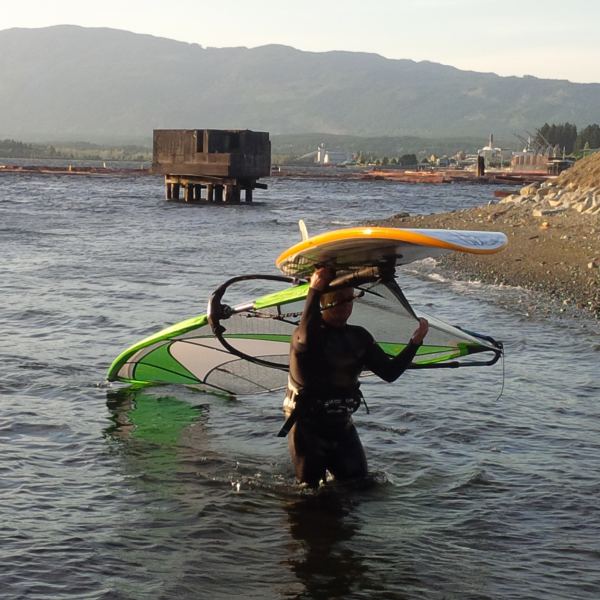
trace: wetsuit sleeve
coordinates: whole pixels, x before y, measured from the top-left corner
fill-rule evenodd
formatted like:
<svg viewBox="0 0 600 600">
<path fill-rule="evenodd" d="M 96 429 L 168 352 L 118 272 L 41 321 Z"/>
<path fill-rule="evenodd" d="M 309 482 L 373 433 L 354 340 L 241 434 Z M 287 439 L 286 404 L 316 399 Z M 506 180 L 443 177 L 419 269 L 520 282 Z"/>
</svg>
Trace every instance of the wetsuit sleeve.
<svg viewBox="0 0 600 600">
<path fill-rule="evenodd" d="M 318 331 L 322 321 L 320 306 L 321 291 L 311 288 L 310 287 L 305 303 L 300 322 L 293 335 L 292 344 L 293 349 L 297 352 L 305 352 L 318 335 Z"/>
<path fill-rule="evenodd" d="M 395 381 L 408 367 L 416 354 L 421 344 L 416 344 L 411 340 L 401 352 L 396 357 L 388 357 L 371 336 L 371 343 L 369 344 L 365 359 L 365 364 L 367 368 L 382 379 L 388 382 Z"/>
</svg>

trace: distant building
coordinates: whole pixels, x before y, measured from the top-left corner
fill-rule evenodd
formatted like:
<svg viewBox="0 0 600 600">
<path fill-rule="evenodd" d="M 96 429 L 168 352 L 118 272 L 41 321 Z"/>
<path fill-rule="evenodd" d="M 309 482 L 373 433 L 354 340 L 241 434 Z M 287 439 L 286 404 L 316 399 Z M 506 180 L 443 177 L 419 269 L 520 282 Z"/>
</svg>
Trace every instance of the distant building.
<svg viewBox="0 0 600 600">
<path fill-rule="evenodd" d="M 554 149 L 549 146 L 542 150 L 532 148 L 531 138 L 529 137 L 526 141 L 524 148 L 520 151 L 513 153 L 511 159 L 511 168 L 514 170 L 541 170 L 547 168 L 549 158 L 553 155 Z"/>
<path fill-rule="evenodd" d="M 324 144 L 320 144 L 317 149 L 316 158 L 316 163 L 323 165 L 337 165 L 346 163 L 349 159 L 348 153 L 342 151 L 330 150 L 326 149 Z"/>
<path fill-rule="evenodd" d="M 572 159 L 550 158 L 547 163 L 547 173 L 550 175 L 558 175 L 563 171 L 572 167 L 576 160 Z"/>
<path fill-rule="evenodd" d="M 511 168 L 518 170 L 535 170 L 546 169 L 548 162 L 548 155 L 532 151 L 523 151 L 514 153 L 511 159 Z"/>
<path fill-rule="evenodd" d="M 493 133 L 490 133 L 488 144 L 482 148 L 478 150 L 478 156 L 484 157 L 485 167 L 502 167 L 509 164 L 512 154 L 512 150 L 507 150 L 494 146 L 494 142 Z"/>
</svg>

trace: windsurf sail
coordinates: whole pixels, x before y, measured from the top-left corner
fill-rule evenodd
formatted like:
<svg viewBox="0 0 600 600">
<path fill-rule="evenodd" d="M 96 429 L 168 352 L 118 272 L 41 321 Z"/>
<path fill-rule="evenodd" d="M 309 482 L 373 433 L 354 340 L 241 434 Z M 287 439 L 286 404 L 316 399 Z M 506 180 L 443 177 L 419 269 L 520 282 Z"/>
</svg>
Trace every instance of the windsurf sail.
<svg viewBox="0 0 600 600">
<path fill-rule="evenodd" d="M 267 392 L 286 386 L 290 342 L 292 334 L 299 322 L 308 290 L 308 283 L 299 283 L 289 277 L 277 276 L 250 275 L 233 278 L 218 288 L 210 299 L 208 312 L 169 327 L 135 344 L 116 358 L 108 372 L 108 380 L 144 384 L 181 384 L 199 386 L 235 395 Z M 341 286 L 350 284 L 358 291 L 350 323 L 365 326 L 388 355 L 395 356 L 404 348 L 417 324 L 417 317 L 394 278 L 387 276 L 383 278 L 374 276 L 342 281 Z M 413 361 L 412 368 L 443 368 L 494 364 L 502 354 L 502 345 L 490 338 L 466 331 L 427 315 L 430 325 L 429 333 Z M 252 301 L 230 306 L 226 299 L 240 297 L 239 285 L 250 283 L 264 289 L 265 282 L 283 287 Z"/>
</svg>

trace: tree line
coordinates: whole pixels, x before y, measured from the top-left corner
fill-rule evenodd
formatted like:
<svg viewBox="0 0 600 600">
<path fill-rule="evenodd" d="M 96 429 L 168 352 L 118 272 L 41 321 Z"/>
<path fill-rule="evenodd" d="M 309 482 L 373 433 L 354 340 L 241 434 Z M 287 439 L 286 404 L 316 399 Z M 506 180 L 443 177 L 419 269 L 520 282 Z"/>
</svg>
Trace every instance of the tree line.
<svg viewBox="0 0 600 600">
<path fill-rule="evenodd" d="M 359 152 L 355 157 L 356 164 L 365 165 L 373 164 L 383 166 L 406 166 L 404 167 L 416 166 L 419 162 L 415 153 L 411 153 L 396 157 L 391 157 L 385 156 L 382 158 L 378 157 L 371 153 L 367 153 Z"/>
<path fill-rule="evenodd" d="M 0 140 L 0 156 L 6 158 L 60 158 L 58 151 L 53 146 L 49 145 L 28 144 L 11 139 Z"/>
<path fill-rule="evenodd" d="M 580 132 L 575 125 L 567 122 L 559 124 L 550 124 L 546 123 L 535 132 L 534 144 L 539 148 L 550 146 L 557 146 L 567 154 L 578 153 L 586 149 L 600 148 L 600 125 L 596 124 L 587 125 Z"/>
<path fill-rule="evenodd" d="M 142 146 L 105 147 L 84 143 L 75 143 L 71 146 L 56 146 L 49 144 L 32 144 L 10 139 L 1 139 L 0 144 L 0 157 L 5 158 L 68 159 L 78 160 L 145 161 L 151 160 L 152 156 L 151 150 Z"/>
</svg>

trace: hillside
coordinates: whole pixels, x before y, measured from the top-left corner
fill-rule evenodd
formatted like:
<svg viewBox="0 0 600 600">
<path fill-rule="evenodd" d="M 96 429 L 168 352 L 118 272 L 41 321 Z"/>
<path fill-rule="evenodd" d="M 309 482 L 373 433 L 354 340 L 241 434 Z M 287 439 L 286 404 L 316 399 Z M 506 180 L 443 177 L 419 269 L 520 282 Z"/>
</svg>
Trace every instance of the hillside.
<svg viewBox="0 0 600 600">
<path fill-rule="evenodd" d="M 600 84 L 580 84 L 529 77 L 500 77 L 494 74 L 463 71 L 435 63 L 387 59 L 375 54 L 344 52 L 312 53 L 276 45 L 253 48 L 211 48 L 117 30 L 63 25 L 38 29 L 11 29 L 0 31 L 0 137 L 28 140 L 148 141 L 154 128 L 206 127 L 263 129 L 275 134 L 316 132 L 366 136 L 477 137 L 485 139 L 491 130 L 499 141 L 549 122 L 591 123 L 600 121 Z"/>
</svg>

